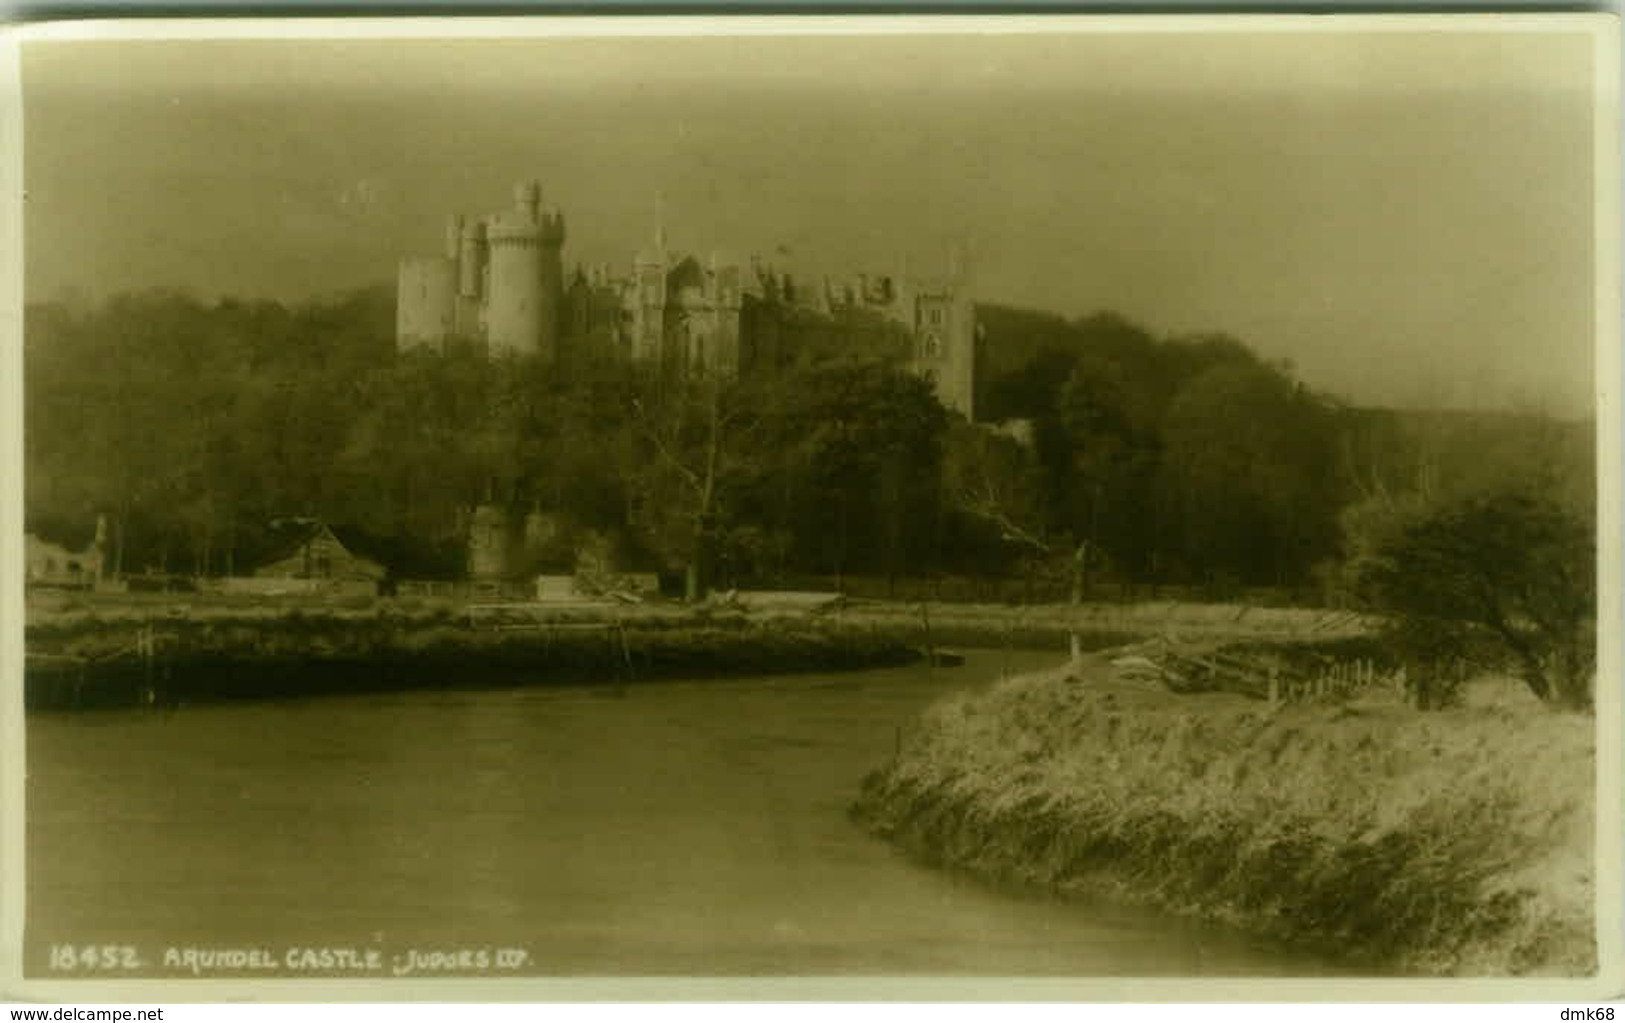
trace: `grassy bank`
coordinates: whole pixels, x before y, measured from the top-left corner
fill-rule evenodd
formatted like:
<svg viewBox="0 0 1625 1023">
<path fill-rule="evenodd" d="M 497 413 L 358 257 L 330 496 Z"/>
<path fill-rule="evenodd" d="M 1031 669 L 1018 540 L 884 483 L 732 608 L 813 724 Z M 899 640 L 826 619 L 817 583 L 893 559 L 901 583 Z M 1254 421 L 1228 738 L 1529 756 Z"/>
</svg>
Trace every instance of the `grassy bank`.
<svg viewBox="0 0 1625 1023">
<path fill-rule="evenodd" d="M 1348 704 L 1270 705 L 1224 694 L 1184 696 L 1112 683 L 1103 659 L 1089 659 L 1075 680 L 1061 673 L 1013 679 L 984 694 L 954 698 L 934 708 L 895 764 L 869 778 L 855 813 L 872 827 L 926 858 L 1007 880 L 1113 895 L 1311 945 L 1382 971 L 1480 975 L 1593 972 L 1596 965 L 1592 914 L 1594 721 L 1520 703 L 1516 690 L 1454 710 L 1421 715 L 1374 693 Z"/>
<path fill-rule="evenodd" d="M 211 614 L 150 620 L 129 616 L 60 618 L 28 626 L 25 698 L 30 709 L 67 709 L 396 690 L 421 687 L 450 688 L 606 681 L 620 683 L 657 679 L 841 670 L 908 664 L 919 656 L 907 641 L 875 632 L 838 629 L 816 621 L 766 624 L 733 617 L 646 618 L 621 624 L 569 615 L 519 628 L 474 628 L 450 611 L 416 614 L 260 612 L 248 615 Z"/>
</svg>

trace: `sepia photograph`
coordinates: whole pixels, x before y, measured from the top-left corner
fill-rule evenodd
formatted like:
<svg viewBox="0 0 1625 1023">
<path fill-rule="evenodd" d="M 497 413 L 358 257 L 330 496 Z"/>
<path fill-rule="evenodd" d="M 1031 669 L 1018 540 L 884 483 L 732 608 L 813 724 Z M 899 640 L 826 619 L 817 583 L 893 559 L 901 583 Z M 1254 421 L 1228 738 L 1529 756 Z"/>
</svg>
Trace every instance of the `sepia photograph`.
<svg viewBox="0 0 1625 1023">
<path fill-rule="evenodd" d="M 14 982 L 46 992 L 155 981 L 168 998 L 341 980 L 384 1000 L 407 984 L 459 980 L 535 993 L 596 977 L 601 998 L 703 979 L 783 982 L 779 995 L 1086 993 L 1095 982 L 1150 1002 L 1227 980 L 1255 993 L 1372 981 L 1592 984 L 1620 973 L 1617 21 L 1572 16 L 584 18 L 39 26 L 16 41 L 21 283 L 4 372 L 20 374 L 6 567 L 18 653 L 7 669 L 5 905 L 21 942 Z"/>
</svg>

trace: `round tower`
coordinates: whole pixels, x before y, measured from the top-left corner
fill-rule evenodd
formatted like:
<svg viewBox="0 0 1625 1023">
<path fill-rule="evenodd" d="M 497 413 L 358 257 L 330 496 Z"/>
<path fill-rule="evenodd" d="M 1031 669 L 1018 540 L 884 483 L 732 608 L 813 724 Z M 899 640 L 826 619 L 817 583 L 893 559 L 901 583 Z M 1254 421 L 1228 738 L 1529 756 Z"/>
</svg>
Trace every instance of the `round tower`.
<svg viewBox="0 0 1625 1023">
<path fill-rule="evenodd" d="M 532 181 L 515 186 L 513 209 L 490 220 L 485 236 L 488 259 L 485 326 L 488 349 L 493 354 L 528 354 L 551 360 L 556 357 L 563 310 L 562 247 L 565 235 L 563 216 L 555 210 L 542 211 L 540 186 Z"/>
<path fill-rule="evenodd" d="M 539 206 L 539 189 L 531 184 L 516 186 L 514 208 L 491 219 L 486 231 L 489 266 L 486 300 L 486 339 L 490 354 L 535 354 L 541 351 L 544 308 L 542 293 L 542 240 Z"/>
</svg>

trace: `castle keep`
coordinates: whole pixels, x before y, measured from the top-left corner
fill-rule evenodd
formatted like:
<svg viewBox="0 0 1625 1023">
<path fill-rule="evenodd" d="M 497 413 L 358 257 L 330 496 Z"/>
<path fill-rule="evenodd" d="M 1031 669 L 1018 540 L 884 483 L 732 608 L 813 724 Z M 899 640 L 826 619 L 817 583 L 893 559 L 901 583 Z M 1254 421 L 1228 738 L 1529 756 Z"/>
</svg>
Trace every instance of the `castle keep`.
<svg viewBox="0 0 1625 1023">
<path fill-rule="evenodd" d="M 454 338 L 480 342 L 489 353 L 533 355 L 550 360 L 556 357 L 561 323 L 563 219 L 556 209 L 543 210 L 539 185 L 531 183 L 515 186 L 513 209 L 470 222 L 457 215 L 448 220 L 444 255 L 402 259 L 399 272 L 397 302 L 397 340 L 401 349 L 426 345 L 441 351 Z"/>
<path fill-rule="evenodd" d="M 885 325 L 908 350 L 894 352 L 914 373 L 931 382 L 943 405 L 973 419 L 977 330 L 970 296 L 957 263 L 941 280 L 910 279 L 906 274 L 859 276 L 843 283 L 826 278 L 810 288 L 754 258 L 746 265 L 717 252 L 702 258 L 670 251 L 662 231 L 632 258 L 629 274 L 617 275 L 608 266 L 578 267 L 566 285 L 562 255 L 567 230 L 560 211 L 542 206 L 540 186 L 533 182 L 516 185 L 512 209 L 476 219 L 449 218 L 443 255 L 403 258 L 398 271 L 397 342 L 401 350 L 424 347 L 440 353 L 456 343 L 470 344 L 492 356 L 532 356 L 551 363 L 564 356 L 617 357 L 660 366 L 674 372 L 731 377 L 770 370 L 795 360 L 811 332 L 804 325 L 837 317 Z"/>
</svg>

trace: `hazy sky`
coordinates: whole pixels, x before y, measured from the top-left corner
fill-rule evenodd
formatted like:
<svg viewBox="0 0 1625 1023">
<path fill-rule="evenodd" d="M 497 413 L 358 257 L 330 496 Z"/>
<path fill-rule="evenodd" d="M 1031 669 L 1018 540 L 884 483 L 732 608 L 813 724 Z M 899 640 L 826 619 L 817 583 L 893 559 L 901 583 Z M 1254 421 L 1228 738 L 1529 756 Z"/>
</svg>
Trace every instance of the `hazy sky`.
<svg viewBox="0 0 1625 1023">
<path fill-rule="evenodd" d="M 663 215 L 674 248 L 772 254 L 795 270 L 942 268 L 955 240 L 969 249 L 979 298 L 1076 314 L 1114 308 L 1160 333 L 1226 330 L 1273 357 L 1291 357 L 1309 382 L 1363 402 L 1589 408 L 1594 331 L 1591 36 L 1584 32 L 1347 32 L 1187 33 L 595 39 L 28 43 L 24 56 L 27 293 L 31 299 L 173 285 L 201 294 L 298 298 L 393 279 L 398 256 L 439 250 L 446 213 L 504 209 L 517 179 L 535 177 L 570 225 L 565 260 L 627 262 Z"/>
</svg>

